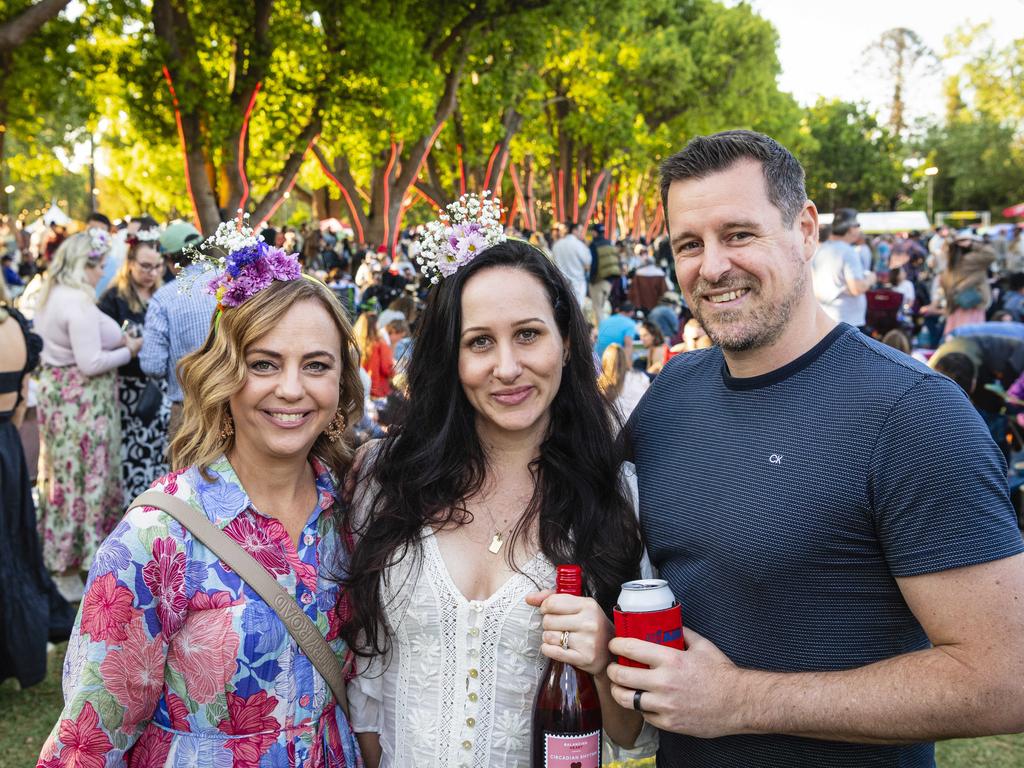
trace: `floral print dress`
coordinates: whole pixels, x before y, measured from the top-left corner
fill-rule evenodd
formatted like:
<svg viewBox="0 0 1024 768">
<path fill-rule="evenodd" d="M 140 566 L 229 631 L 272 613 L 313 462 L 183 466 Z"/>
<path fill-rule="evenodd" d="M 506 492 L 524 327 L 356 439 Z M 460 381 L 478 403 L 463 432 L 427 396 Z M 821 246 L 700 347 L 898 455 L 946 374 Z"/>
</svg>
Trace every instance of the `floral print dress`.
<svg viewBox="0 0 1024 768">
<path fill-rule="evenodd" d="M 65 707 L 42 751 L 39 768 L 199 767 L 248 768 L 361 768 L 363 763 L 347 720 L 322 679 L 271 608 L 216 556 L 164 512 L 148 507 L 132 509 L 98 550 L 64 664 Z M 335 528 L 335 484 L 329 472 L 313 460 L 319 500 L 304 528 L 297 548 L 280 522 L 255 510 L 228 461 L 223 457 L 209 467 L 210 481 L 195 468 L 161 478 L 153 487 L 191 503 L 260 562 L 297 601 L 323 633 L 341 661 L 348 651 L 340 637 L 339 589 L 335 580 L 347 563 L 346 541 Z"/>
</svg>

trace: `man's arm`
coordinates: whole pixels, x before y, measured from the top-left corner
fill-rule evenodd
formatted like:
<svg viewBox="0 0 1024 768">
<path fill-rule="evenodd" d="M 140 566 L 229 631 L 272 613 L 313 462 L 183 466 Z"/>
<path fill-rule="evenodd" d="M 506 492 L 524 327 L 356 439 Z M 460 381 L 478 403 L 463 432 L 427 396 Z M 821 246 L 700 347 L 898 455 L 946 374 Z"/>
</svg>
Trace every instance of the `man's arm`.
<svg viewBox="0 0 1024 768">
<path fill-rule="evenodd" d="M 901 592 L 935 647 L 847 671 L 802 673 L 775 673 L 737 668 L 709 641 L 686 629 L 688 648 L 682 652 L 628 638 L 613 639 L 610 651 L 650 664 L 651 670 L 609 666 L 615 698 L 624 706 L 631 704 L 634 690 L 644 690 L 642 704 L 649 722 L 661 729 L 703 737 L 758 733 L 779 733 L 823 739 L 867 743 L 904 743 L 1024 731 L 1024 554 L 992 562 L 897 580 Z"/>
<path fill-rule="evenodd" d="M 167 311 L 158 297 L 154 296 L 148 305 L 144 323 L 143 336 L 143 343 L 139 356 L 140 365 L 145 375 L 165 379 L 168 375 L 168 363 L 170 355 L 170 348 L 169 327 Z"/>
</svg>

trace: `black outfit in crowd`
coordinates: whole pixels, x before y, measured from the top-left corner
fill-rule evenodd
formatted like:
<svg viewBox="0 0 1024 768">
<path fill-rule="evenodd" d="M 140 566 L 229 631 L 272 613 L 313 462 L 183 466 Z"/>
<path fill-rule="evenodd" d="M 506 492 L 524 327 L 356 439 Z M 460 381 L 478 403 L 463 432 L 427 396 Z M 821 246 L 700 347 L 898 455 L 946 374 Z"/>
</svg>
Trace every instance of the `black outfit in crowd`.
<svg viewBox="0 0 1024 768">
<path fill-rule="evenodd" d="M 122 434 L 121 464 L 122 484 L 126 505 L 168 471 L 164 458 L 164 447 L 167 439 L 170 408 L 166 395 L 166 379 L 146 379 L 137 356 L 118 369 L 118 395 Z M 127 320 L 142 326 L 145 319 L 145 309 L 135 313 L 114 286 L 103 294 L 97 307 L 120 325 Z M 160 389 L 162 402 L 155 415 L 146 416 L 138 412 L 138 406 L 149 381 Z"/>
<path fill-rule="evenodd" d="M 43 561 L 27 463 L 18 431 L 13 422 L 13 411 L 0 411 L 0 682 L 10 677 L 16 677 L 22 687 L 34 686 L 45 678 L 47 641 L 59 642 L 69 638 L 76 614 L 59 593 Z M 0 372 L 0 393 L 20 392 L 24 376 L 38 365 L 42 344 L 40 337 L 30 332 L 27 320 L 15 310 L 7 310 L 20 325 L 26 342 L 27 360 L 23 370 Z"/>
</svg>

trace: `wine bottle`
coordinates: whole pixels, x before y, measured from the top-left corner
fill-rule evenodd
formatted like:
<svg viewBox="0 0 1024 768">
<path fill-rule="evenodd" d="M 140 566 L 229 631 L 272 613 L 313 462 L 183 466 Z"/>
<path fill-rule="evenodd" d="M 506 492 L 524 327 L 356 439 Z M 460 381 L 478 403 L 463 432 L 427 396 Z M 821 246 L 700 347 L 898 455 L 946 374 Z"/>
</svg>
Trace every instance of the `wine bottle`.
<svg viewBox="0 0 1024 768">
<path fill-rule="evenodd" d="M 601 710 L 595 683 L 591 675 L 563 662 L 549 660 L 535 699 L 532 726 L 532 768 L 597 768 L 601 765 L 602 727 Z M 558 565 L 556 576 L 557 593 L 582 595 L 582 575 L 579 565 Z"/>
</svg>

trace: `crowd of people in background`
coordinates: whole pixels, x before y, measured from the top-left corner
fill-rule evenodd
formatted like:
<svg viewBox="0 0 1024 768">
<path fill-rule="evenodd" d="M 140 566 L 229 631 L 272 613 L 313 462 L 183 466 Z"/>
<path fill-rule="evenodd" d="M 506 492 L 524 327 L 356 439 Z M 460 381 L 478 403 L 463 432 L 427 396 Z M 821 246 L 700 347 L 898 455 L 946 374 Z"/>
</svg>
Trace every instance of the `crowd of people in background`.
<svg viewBox="0 0 1024 768">
<path fill-rule="evenodd" d="M 162 226 L 148 215 L 134 216 L 115 222 L 95 212 L 78 232 L 55 224 L 30 233 L 1 228 L 4 302 L 42 341 L 40 366 L 28 376 L 19 402 L 22 446 L 36 492 L 5 501 L 6 510 L 35 508 L 42 561 L 25 565 L 53 578 L 34 589 L 54 589 L 70 603 L 82 598 L 83 580 L 98 546 L 118 522 L 126 504 L 167 471 L 167 445 L 180 426 L 183 394 L 175 372 L 181 359 L 203 345 L 217 301 L 205 290 L 207 278 L 187 265 L 189 250 L 203 239 L 190 222 L 174 221 Z M 1008 455 L 1014 449 L 1015 412 L 1024 409 L 1024 245 L 1020 227 L 1008 226 L 992 232 L 941 227 L 930 233 L 865 234 L 853 209 L 839 209 L 830 226 L 821 226 L 821 244 L 814 261 L 814 291 L 827 314 L 924 361 L 938 348 L 933 363 L 966 390 Z M 568 280 L 592 332 L 594 373 L 613 419 L 624 424 L 655 377 L 673 357 L 710 346 L 712 342 L 679 295 L 669 238 L 609 240 L 603 226 L 568 222 L 542 232 L 507 227 L 508 236 L 528 241 L 547 255 Z M 416 266 L 422 232 L 415 228 L 402 232 L 396 250 L 355 242 L 350 230 L 305 225 L 262 229 L 264 241 L 298 254 L 305 271 L 326 283 L 349 315 L 359 351 L 365 406 L 361 422 L 351 425 L 357 442 L 381 436 L 402 419 L 408 396 L 407 370 L 415 345 L 417 324 L 429 286 Z M 55 595 L 55 615 L 67 618 Z"/>
</svg>

